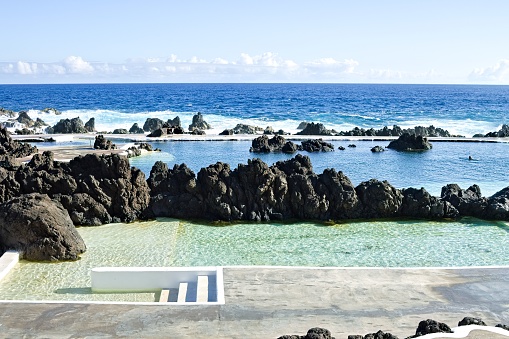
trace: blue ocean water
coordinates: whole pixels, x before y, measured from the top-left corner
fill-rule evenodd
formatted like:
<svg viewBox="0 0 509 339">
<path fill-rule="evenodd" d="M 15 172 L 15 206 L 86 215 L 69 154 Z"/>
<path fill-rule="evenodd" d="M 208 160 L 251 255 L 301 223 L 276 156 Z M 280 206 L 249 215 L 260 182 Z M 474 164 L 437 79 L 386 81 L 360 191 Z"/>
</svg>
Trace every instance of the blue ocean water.
<svg viewBox="0 0 509 339">
<path fill-rule="evenodd" d="M 196 112 L 201 112 L 213 128 L 208 134 L 218 133 L 239 123 L 243 123 L 295 132 L 299 123 L 305 121 L 322 122 L 326 127 L 342 131 L 355 127 L 380 128 L 396 124 L 405 127 L 434 125 L 448 130 L 452 133 L 466 136 L 498 130 L 502 124 L 509 123 L 509 86 L 443 85 L 301 84 L 63 84 L 59 85 L 0 85 L 0 107 L 17 111 L 27 110 L 33 119 L 38 117 L 52 125 L 61 119 L 79 117 L 84 121 L 95 117 L 97 131 L 111 131 L 115 128 L 130 128 L 136 121 L 141 127 L 148 117 L 157 117 L 165 120 L 179 116 L 184 127 L 188 126 Z M 439 195 L 441 187 L 448 183 L 459 183 L 464 189 L 473 184 L 479 184 L 484 195 L 490 195 L 509 185 L 507 178 L 507 144 L 463 143 L 434 143 L 434 149 L 428 152 L 409 154 L 389 151 L 374 155 L 369 149 L 376 145 L 386 146 L 388 142 L 356 142 L 358 148 L 324 154 L 309 154 L 317 174 L 329 167 L 342 171 L 356 184 L 372 178 L 388 181 L 396 187 L 424 187 L 434 195 Z M 153 143 L 164 152 L 130 160 L 148 175 L 155 160 L 162 160 L 171 165 L 186 163 L 196 172 L 201 168 L 219 161 L 228 162 L 233 167 L 257 156 L 269 164 L 290 157 L 283 154 L 249 154 L 249 142 L 175 142 Z M 61 115 L 40 112 L 44 107 L 52 107 L 62 111 Z M 347 146 L 348 141 L 334 141 L 335 146 Z M 466 161 L 470 155 L 478 161 Z"/>
<path fill-rule="evenodd" d="M 264 127 L 268 125 L 290 131 L 295 130 L 301 121 L 320 122 L 339 131 L 348 130 L 354 127 L 375 128 L 397 124 L 403 127 L 426 126 L 432 125 L 447 129 L 453 133 L 467 136 L 496 130 L 501 124 L 509 122 L 509 86 L 443 85 L 322 84 L 73 84 L 54 85 L 0 85 L 0 107 L 17 111 L 26 110 L 34 117 L 40 117 L 52 125 L 62 118 L 79 117 L 85 121 L 94 116 L 99 131 L 110 131 L 116 128 L 130 128 L 134 122 L 141 124 L 149 117 L 172 118 L 177 115 L 182 119 L 183 126 L 187 126 L 196 112 L 202 112 L 214 129 L 220 131 L 242 122 Z M 40 113 L 39 109 L 52 107 L 64 112 L 61 116 Z"/>
</svg>

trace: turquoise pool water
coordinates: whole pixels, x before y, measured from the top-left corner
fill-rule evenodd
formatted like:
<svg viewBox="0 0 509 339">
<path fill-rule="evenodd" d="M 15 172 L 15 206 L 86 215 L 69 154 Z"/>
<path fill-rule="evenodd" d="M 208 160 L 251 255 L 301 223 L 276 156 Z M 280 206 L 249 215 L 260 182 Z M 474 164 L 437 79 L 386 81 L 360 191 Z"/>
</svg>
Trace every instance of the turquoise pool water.
<svg viewBox="0 0 509 339">
<path fill-rule="evenodd" d="M 154 301 L 154 293 L 120 294 L 91 294 L 90 268 L 102 266 L 189 266 L 244 265 L 311 266 L 369 267 L 428 267 L 509 265 L 509 225 L 503 222 L 491 222 L 469 218 L 465 218 L 459 221 L 441 222 L 407 221 L 352 222 L 332 225 L 316 223 L 287 223 L 238 224 L 218 226 L 186 222 L 171 219 L 129 224 L 115 224 L 78 229 L 89 248 L 80 261 L 51 264 L 21 262 L 0 284 L 0 300 L 150 301 Z"/>
</svg>

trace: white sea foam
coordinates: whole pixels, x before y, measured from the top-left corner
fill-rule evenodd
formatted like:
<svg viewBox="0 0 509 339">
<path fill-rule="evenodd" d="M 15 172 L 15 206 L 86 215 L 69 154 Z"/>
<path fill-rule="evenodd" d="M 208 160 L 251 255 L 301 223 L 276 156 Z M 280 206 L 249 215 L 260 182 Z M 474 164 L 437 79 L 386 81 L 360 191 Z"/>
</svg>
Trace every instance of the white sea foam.
<svg viewBox="0 0 509 339">
<path fill-rule="evenodd" d="M 187 130 L 192 121 L 195 111 L 182 111 L 178 112 L 167 110 L 161 111 L 127 112 L 99 109 L 95 110 L 81 109 L 63 111 L 61 115 L 34 110 L 27 111 L 32 119 L 40 118 L 52 127 L 62 119 L 70 119 L 78 117 L 85 123 L 91 118 L 95 118 L 95 126 L 97 131 L 110 132 L 117 128 L 130 129 L 135 122 L 142 128 L 147 118 L 158 118 L 164 121 L 180 116 L 182 127 Z M 411 128 L 417 126 L 423 126 L 427 127 L 431 125 L 448 130 L 451 134 L 469 137 L 477 133 L 485 134 L 492 131 L 498 131 L 501 127 L 500 122 L 481 121 L 469 119 L 463 120 L 441 119 L 425 119 L 403 120 L 403 117 L 396 117 L 390 121 L 383 122 L 377 118 L 351 114 L 346 116 L 338 115 L 337 122 L 321 121 L 319 115 L 312 122 L 322 122 L 326 128 L 338 131 L 349 131 L 356 127 L 367 129 L 372 128 L 379 129 L 385 126 L 391 127 L 397 125 L 403 128 Z M 224 130 L 233 128 L 238 124 L 245 124 L 264 128 L 270 126 L 276 131 L 281 130 L 293 134 L 298 132 L 297 127 L 303 120 L 284 119 L 280 120 L 260 119 L 253 118 L 249 119 L 244 119 L 240 117 L 215 114 L 204 114 L 204 118 L 212 127 L 207 134 L 218 134 Z M 352 118 L 361 118 L 363 122 L 348 121 Z M 324 119 L 332 119 L 324 116 Z M 6 117 L 0 117 L 5 121 Z"/>
</svg>

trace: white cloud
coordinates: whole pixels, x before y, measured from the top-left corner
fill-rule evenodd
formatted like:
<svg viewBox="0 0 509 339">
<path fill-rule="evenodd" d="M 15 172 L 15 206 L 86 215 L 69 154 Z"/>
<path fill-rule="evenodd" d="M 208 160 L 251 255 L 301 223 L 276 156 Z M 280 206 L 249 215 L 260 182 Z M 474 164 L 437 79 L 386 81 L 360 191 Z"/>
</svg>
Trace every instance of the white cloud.
<svg viewBox="0 0 509 339">
<path fill-rule="evenodd" d="M 509 83 L 509 59 L 503 59 L 493 66 L 484 68 L 479 68 L 473 70 L 468 79 L 473 82 L 482 82 L 505 83 Z"/>
<path fill-rule="evenodd" d="M 75 73 L 84 74 L 91 73 L 95 70 L 94 69 L 89 62 L 84 61 L 81 57 L 73 56 L 69 56 L 63 62 L 64 66 L 69 73 Z"/>
<path fill-rule="evenodd" d="M 209 60 L 196 56 L 185 59 L 172 54 L 168 57 L 163 57 L 128 59 L 123 63 L 93 62 L 88 61 L 79 56 L 70 56 L 58 62 L 42 63 L 21 60 L 17 61 L 0 62 L 0 83 L 91 82 L 148 82 L 152 81 L 175 82 L 348 82 L 389 83 L 463 83 L 468 78 L 468 82 L 509 84 L 509 59 L 501 60 L 493 66 L 475 69 L 468 75 L 451 77 L 433 70 L 419 73 L 412 73 L 390 68 L 377 69 L 361 68 L 358 61 L 351 59 L 338 60 L 329 56 L 305 62 L 296 62 L 272 52 L 265 53 L 254 55 L 242 52 L 237 59 L 229 59 L 218 57 Z"/>
</svg>

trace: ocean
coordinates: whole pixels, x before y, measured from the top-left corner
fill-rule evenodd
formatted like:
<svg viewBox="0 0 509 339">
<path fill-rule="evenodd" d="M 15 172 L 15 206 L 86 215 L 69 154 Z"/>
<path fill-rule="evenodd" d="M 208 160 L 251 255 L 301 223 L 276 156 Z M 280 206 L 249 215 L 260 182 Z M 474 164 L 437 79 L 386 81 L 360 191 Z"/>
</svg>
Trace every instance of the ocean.
<svg viewBox="0 0 509 339">
<path fill-rule="evenodd" d="M 142 125 L 149 116 L 164 119 L 180 116 L 184 128 L 188 126 L 196 112 L 201 112 L 214 129 L 211 133 L 233 127 L 238 123 L 244 123 L 294 132 L 301 121 L 321 122 L 329 129 L 333 128 L 338 131 L 349 130 L 354 127 L 379 128 L 396 124 L 402 127 L 427 126 L 431 125 L 447 129 L 453 134 L 468 136 L 478 133 L 485 133 L 496 130 L 504 123 L 509 123 L 509 86 L 445 85 L 323 84 L 73 84 L 55 85 L 0 85 L 0 107 L 17 111 L 28 111 L 32 118 L 39 117 L 51 125 L 63 118 L 80 117 L 84 122 L 95 116 L 97 131 L 111 131 L 115 128 L 130 128 L 134 122 Z M 57 116 L 38 112 L 48 106 L 59 110 L 64 114 Z"/>
<path fill-rule="evenodd" d="M 433 125 L 447 130 L 453 134 L 467 136 L 499 130 L 502 124 L 509 123 L 509 86 L 443 85 L 301 84 L 85 84 L 63 85 L 0 85 L 0 107 L 17 111 L 26 110 L 33 119 L 40 118 L 52 126 L 61 119 L 79 117 L 85 122 L 94 116 L 97 131 L 111 132 L 116 128 L 130 128 L 135 122 L 142 126 L 147 118 L 156 117 L 165 120 L 179 116 L 185 129 L 191 123 L 193 115 L 200 111 L 213 128 L 206 133 L 214 134 L 242 123 L 264 127 L 269 126 L 295 134 L 300 121 L 320 122 L 330 129 L 346 131 L 356 127 L 380 129 L 385 126 L 399 125 L 403 128 Z M 508 147 L 506 143 L 479 143 L 435 142 L 431 151 L 420 153 L 403 153 L 391 151 L 375 154 L 369 151 L 374 145 L 387 146 L 389 142 L 371 141 L 333 141 L 334 146 L 345 146 L 347 150 L 324 154 L 305 153 L 311 157 L 315 172 L 320 173 L 328 166 L 344 172 L 355 185 L 370 179 L 387 180 L 397 188 L 412 187 L 425 187 L 432 195 L 440 195 L 441 187 L 449 183 L 458 183 L 463 189 L 478 183 L 484 195 L 490 195 L 509 185 L 506 174 Z M 148 176 L 154 161 L 161 160 L 171 165 L 185 163 L 196 173 L 202 168 L 220 161 L 229 163 L 232 169 L 251 158 L 258 157 L 269 164 L 292 157 L 284 154 L 254 154 L 249 152 L 250 143 L 245 141 L 229 142 L 154 142 L 153 146 L 161 149 L 162 153 L 131 159 L 132 165 L 138 167 Z M 40 112 L 47 107 L 59 109 L 61 115 Z M 357 148 L 347 148 L 354 142 Z M 466 161 L 470 155 L 475 161 Z"/>
</svg>

